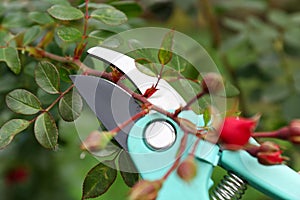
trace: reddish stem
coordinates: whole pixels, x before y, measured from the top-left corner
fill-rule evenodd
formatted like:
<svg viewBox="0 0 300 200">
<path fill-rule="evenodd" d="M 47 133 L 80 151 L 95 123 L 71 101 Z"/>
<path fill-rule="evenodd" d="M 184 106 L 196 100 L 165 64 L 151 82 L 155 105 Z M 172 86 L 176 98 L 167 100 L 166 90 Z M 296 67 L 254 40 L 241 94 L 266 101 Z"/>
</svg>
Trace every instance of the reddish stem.
<svg viewBox="0 0 300 200">
<path fill-rule="evenodd" d="M 166 173 L 163 177 L 162 180 L 166 180 L 170 175 L 178 166 L 180 162 L 180 158 L 184 151 L 186 147 L 187 138 L 188 134 L 187 132 L 184 132 L 184 135 L 182 139 L 181 140 L 180 147 L 175 161 L 171 167 Z"/>
<path fill-rule="evenodd" d="M 85 13 L 84 24 L 83 39 L 84 40 L 85 40 L 87 36 L 86 33 L 87 35 L 88 21 L 90 17 L 88 12 L 88 8 L 89 0 L 85 0 Z"/>
<path fill-rule="evenodd" d="M 145 109 L 143 110 L 130 118 L 130 119 L 117 126 L 117 127 L 110 131 L 111 132 L 115 135 L 116 134 L 131 123 L 136 120 L 144 116 L 148 113 L 149 113 L 149 109 Z"/>
<path fill-rule="evenodd" d="M 54 107 L 55 104 L 65 95 L 74 87 L 74 84 L 72 84 L 68 89 L 61 93 L 59 97 L 53 102 L 52 103 L 51 105 L 46 108 L 48 109 L 45 109 L 45 112 L 47 112 Z"/>
<path fill-rule="evenodd" d="M 202 138 L 203 137 L 198 137 L 196 141 L 190 154 L 193 155 L 195 155 L 195 153 L 199 144 L 199 143 Z"/>
<path fill-rule="evenodd" d="M 189 109 L 190 106 L 196 101 L 200 98 L 204 96 L 204 95 L 208 93 L 204 91 L 202 91 L 195 96 L 183 107 L 176 110 L 174 114 L 175 117 L 178 116 L 179 113 L 185 110 Z"/>
<path fill-rule="evenodd" d="M 258 132 L 252 133 L 252 137 L 259 138 L 272 138 L 287 139 L 287 138 L 289 134 L 289 129 L 288 127 L 284 127 L 278 130 L 267 132 Z"/>
</svg>

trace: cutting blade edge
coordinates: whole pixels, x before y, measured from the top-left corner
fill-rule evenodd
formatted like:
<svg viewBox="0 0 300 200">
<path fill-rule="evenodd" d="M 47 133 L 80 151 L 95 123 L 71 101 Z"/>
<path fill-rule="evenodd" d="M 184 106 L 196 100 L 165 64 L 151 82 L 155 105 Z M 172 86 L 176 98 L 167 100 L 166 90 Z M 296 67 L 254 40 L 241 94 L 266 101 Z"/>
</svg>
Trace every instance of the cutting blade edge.
<svg viewBox="0 0 300 200">
<path fill-rule="evenodd" d="M 105 127 L 107 130 L 111 130 L 128 120 L 135 115 L 141 111 L 141 107 L 131 95 L 119 86 L 114 83 L 102 78 L 93 76 L 79 75 L 71 75 L 70 77 L 79 93 L 84 99 L 88 105 Z M 133 120 L 129 125 L 124 128 L 115 136 L 115 140 L 122 146 L 122 148 L 128 151 L 127 140 L 130 129 L 134 124 Z"/>
</svg>

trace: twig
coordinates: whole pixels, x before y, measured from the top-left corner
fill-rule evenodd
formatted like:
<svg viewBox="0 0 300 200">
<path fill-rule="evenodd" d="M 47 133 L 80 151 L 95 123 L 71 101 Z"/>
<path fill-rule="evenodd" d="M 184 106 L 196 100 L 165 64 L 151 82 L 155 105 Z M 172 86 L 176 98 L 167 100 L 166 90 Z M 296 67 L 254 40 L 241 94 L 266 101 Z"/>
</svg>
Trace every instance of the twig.
<svg viewBox="0 0 300 200">
<path fill-rule="evenodd" d="M 149 109 L 143 109 L 142 111 L 133 116 L 128 120 L 119 125 L 115 128 L 110 131 L 111 132 L 116 134 L 131 123 L 132 122 L 144 116 L 148 113 L 149 113 Z"/>
<path fill-rule="evenodd" d="M 161 179 L 166 180 L 169 176 L 178 166 L 180 162 L 180 158 L 182 155 L 186 147 L 188 133 L 186 132 L 184 132 L 183 139 L 182 137 L 178 153 L 176 156 L 176 160 L 175 161 L 171 167 L 166 173 L 163 177 L 163 178 Z"/>
<path fill-rule="evenodd" d="M 55 104 L 63 97 L 64 97 L 64 95 L 68 93 L 74 86 L 74 85 L 73 83 L 70 87 L 60 94 L 60 95 L 54 102 L 53 101 L 51 105 L 47 107 L 44 111 L 47 112 L 54 107 Z"/>
<path fill-rule="evenodd" d="M 88 21 L 90 17 L 88 12 L 88 8 L 89 0 L 85 0 L 85 13 L 84 24 L 83 39 L 84 40 L 86 39 L 87 35 Z"/>
<path fill-rule="evenodd" d="M 200 98 L 202 97 L 206 94 L 208 93 L 204 91 L 202 91 L 195 96 L 183 107 L 176 110 L 174 114 L 175 117 L 179 115 L 178 114 L 182 111 L 186 110 L 196 101 Z"/>
</svg>

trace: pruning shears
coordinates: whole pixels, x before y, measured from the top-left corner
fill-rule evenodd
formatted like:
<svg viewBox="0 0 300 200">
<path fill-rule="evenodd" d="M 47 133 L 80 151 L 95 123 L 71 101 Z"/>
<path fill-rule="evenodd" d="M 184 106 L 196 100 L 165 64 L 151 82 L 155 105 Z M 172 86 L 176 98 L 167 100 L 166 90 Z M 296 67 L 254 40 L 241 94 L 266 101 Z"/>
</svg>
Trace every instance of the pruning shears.
<svg viewBox="0 0 300 200">
<path fill-rule="evenodd" d="M 198 172 L 195 178 L 188 183 L 179 178 L 176 172 L 173 172 L 163 185 L 158 195 L 158 200 L 179 200 L 183 199 L 196 200 L 221 199 L 239 199 L 246 189 L 246 183 L 274 199 L 284 199 L 295 200 L 300 199 L 300 175 L 286 165 L 264 166 L 244 150 L 235 151 L 223 150 L 216 144 L 201 139 L 194 154 L 197 161 Z M 132 121 L 127 127 L 122 129 L 114 138 L 124 150 L 128 152 L 135 166 L 144 180 L 158 180 L 165 174 L 175 161 L 180 142 L 184 134 L 178 124 L 168 117 L 157 112 L 150 112 L 136 121 Z M 70 76 L 77 89 L 88 105 L 107 129 L 111 130 L 141 111 L 141 106 L 128 92 L 118 85 L 108 80 L 99 77 L 84 75 Z M 149 76 L 138 70 L 134 59 L 117 51 L 102 47 L 94 47 L 88 50 L 88 54 L 93 57 L 117 68 L 129 79 L 142 94 L 156 82 L 158 78 Z M 166 81 L 161 79 L 158 83 L 156 92 L 147 99 L 153 104 L 171 112 L 182 106 L 186 105 L 184 98 Z M 198 127 L 204 126 L 203 115 L 197 115 L 191 110 L 180 112 L 179 117 L 190 121 Z M 211 178 L 214 169 L 217 165 L 225 169 L 228 173 L 213 191 L 208 192 L 214 184 Z M 187 139 L 189 144 L 194 144 L 197 140 L 196 136 L 190 134 Z M 183 160 L 190 153 L 192 145 L 186 149 L 181 158 Z M 251 143 L 255 143 L 253 138 Z"/>
</svg>

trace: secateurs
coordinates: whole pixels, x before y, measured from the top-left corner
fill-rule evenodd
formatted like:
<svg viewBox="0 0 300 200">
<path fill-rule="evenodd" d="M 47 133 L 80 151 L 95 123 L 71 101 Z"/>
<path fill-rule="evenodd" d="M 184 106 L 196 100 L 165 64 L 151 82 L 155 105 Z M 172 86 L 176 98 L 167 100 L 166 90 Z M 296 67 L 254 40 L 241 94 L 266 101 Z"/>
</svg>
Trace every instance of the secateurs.
<svg viewBox="0 0 300 200">
<path fill-rule="evenodd" d="M 248 184 L 275 199 L 288 199 L 295 200 L 300 199 L 300 177 L 298 173 L 294 171 L 286 165 L 266 166 L 259 164 L 256 158 L 253 157 L 244 150 L 235 151 L 223 150 L 216 144 L 201 140 L 194 154 L 197 160 L 197 165 L 199 172 L 191 182 L 187 183 L 180 179 L 177 174 L 173 172 L 166 181 L 163 186 L 158 195 L 158 200 L 179 200 L 184 199 L 195 200 L 218 199 L 239 199 Z M 114 138 L 129 154 L 133 162 L 144 180 L 156 180 L 160 178 L 165 174 L 175 161 L 180 142 L 184 134 L 176 122 L 167 116 L 157 112 L 151 112 L 136 121 L 132 121 L 127 127 L 122 129 Z M 141 111 L 141 107 L 131 95 L 121 87 L 114 83 L 102 78 L 92 76 L 80 75 L 76 75 L 71 77 L 78 91 L 98 118 L 109 131 Z M 113 50 L 101 47 L 95 47 L 88 50 L 89 55 L 113 66 L 122 72 L 136 87 L 142 94 L 150 87 L 157 82 L 157 78 L 146 75 L 137 69 L 133 58 Z M 165 80 L 161 79 L 158 83 L 156 92 L 148 99 L 152 104 L 171 112 L 186 104 L 184 98 Z M 215 166 L 219 165 L 229 173 L 210 195 L 209 190 L 213 184 L 211 176 Z M 192 110 L 189 110 L 180 112 L 179 117 L 187 119 L 198 127 L 204 126 L 203 116 L 195 114 Z M 194 144 L 197 138 L 193 135 L 188 135 L 187 144 Z M 185 158 L 191 150 L 192 145 L 189 146 L 182 155 L 181 159 Z"/>
</svg>

